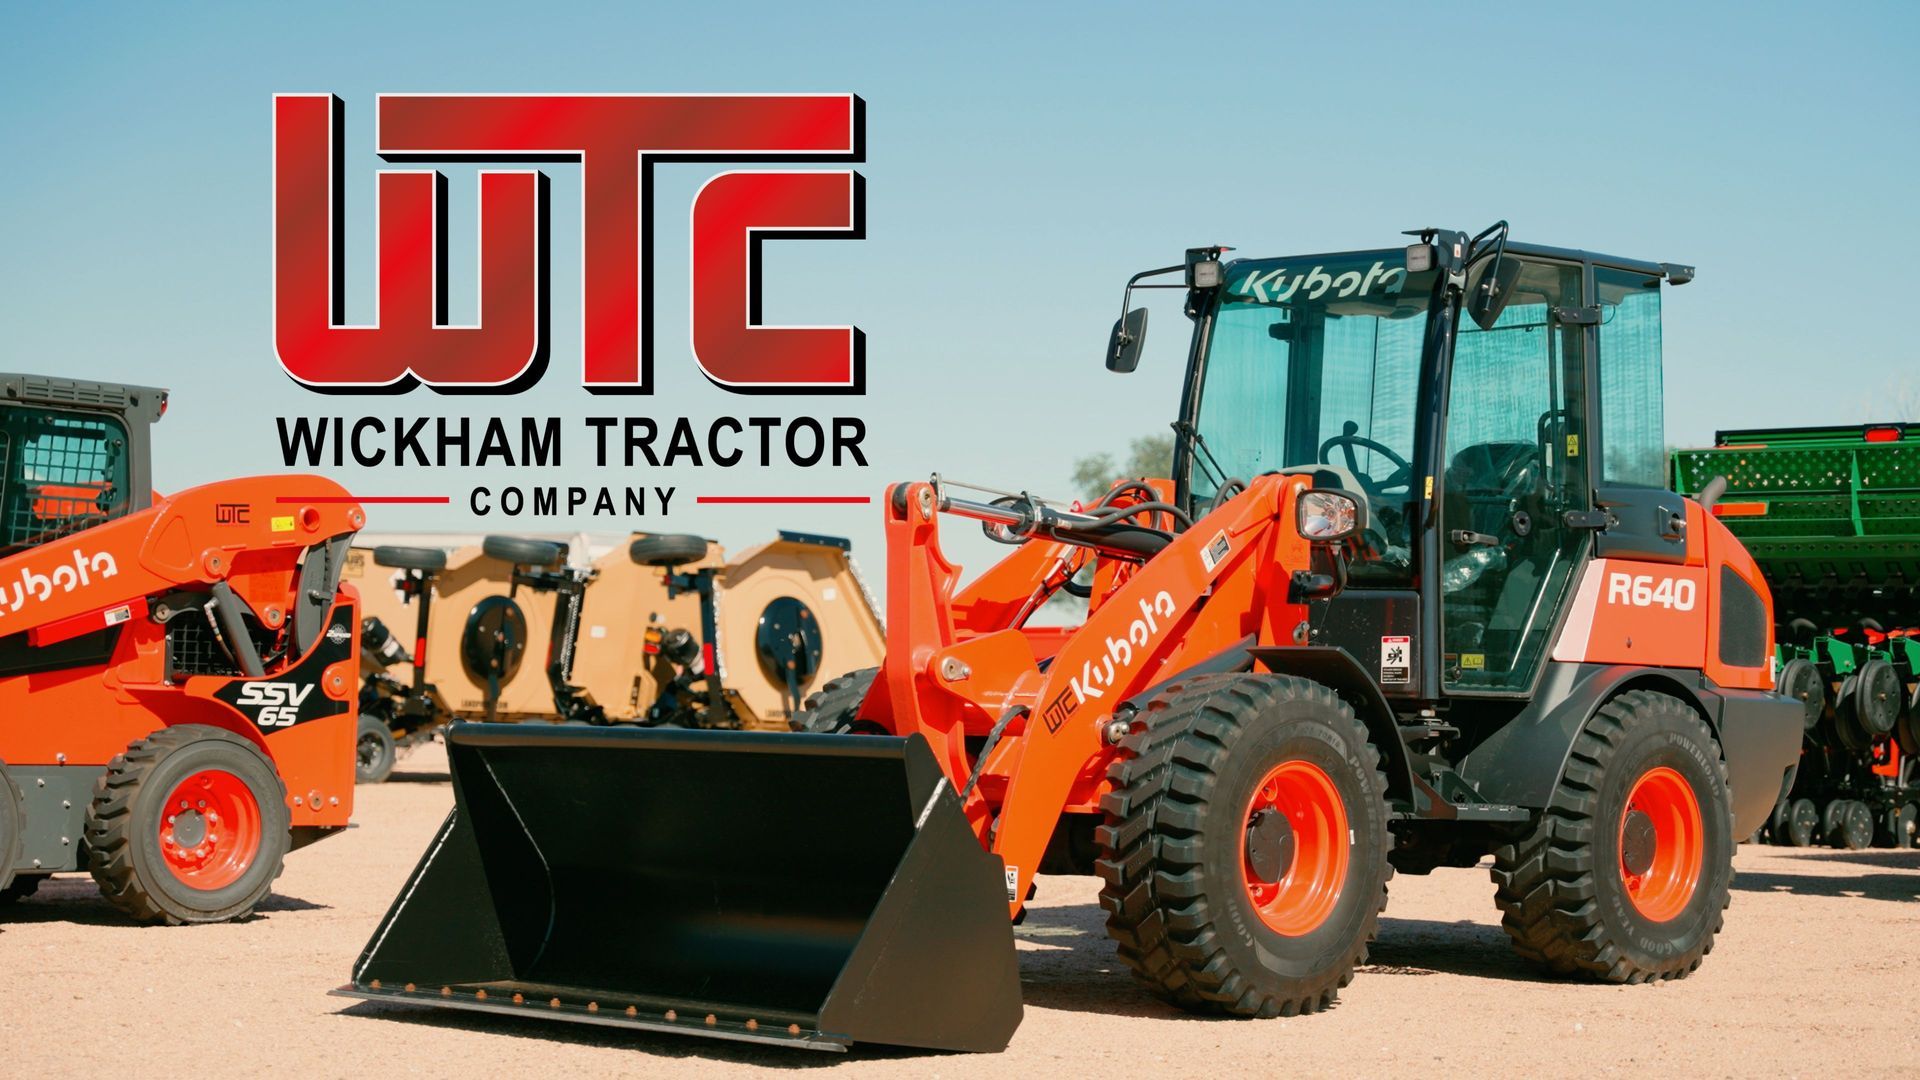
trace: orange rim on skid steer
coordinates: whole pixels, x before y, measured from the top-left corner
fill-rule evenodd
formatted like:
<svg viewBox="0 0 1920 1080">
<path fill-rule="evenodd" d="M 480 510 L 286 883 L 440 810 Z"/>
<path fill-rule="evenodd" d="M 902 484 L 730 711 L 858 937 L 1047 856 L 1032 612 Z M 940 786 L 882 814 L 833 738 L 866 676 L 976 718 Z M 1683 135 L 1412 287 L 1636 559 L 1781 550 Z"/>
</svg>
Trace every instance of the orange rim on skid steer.
<svg viewBox="0 0 1920 1080">
<path fill-rule="evenodd" d="M 1620 867 L 1628 896 L 1640 914 L 1653 922 L 1666 922 L 1681 914 L 1695 894 L 1701 877 L 1705 846 L 1703 818 L 1698 800 L 1685 778 L 1673 768 L 1661 766 L 1647 771 L 1630 790 L 1620 826 Z"/>
<path fill-rule="evenodd" d="M 249 787 L 241 778 L 220 769 L 205 769 L 186 778 L 168 795 L 165 814 L 159 825 L 160 848 L 168 869 L 183 883 L 206 892 L 224 887 L 240 879 L 257 859 L 262 839 L 262 812 Z"/>
<path fill-rule="evenodd" d="M 1247 891 L 1262 921 L 1275 932 L 1288 937 L 1304 936 L 1320 927 L 1336 907 L 1347 875 L 1350 848 L 1348 816 L 1336 785 L 1324 770 L 1309 762 L 1294 759 L 1273 767 L 1255 788 L 1246 812 L 1249 842 L 1241 864 Z M 1290 858 L 1283 860 L 1283 875 L 1276 881 L 1266 880 L 1255 864 L 1253 834 L 1267 816 L 1277 814 L 1285 822 L 1291 846 Z"/>
</svg>

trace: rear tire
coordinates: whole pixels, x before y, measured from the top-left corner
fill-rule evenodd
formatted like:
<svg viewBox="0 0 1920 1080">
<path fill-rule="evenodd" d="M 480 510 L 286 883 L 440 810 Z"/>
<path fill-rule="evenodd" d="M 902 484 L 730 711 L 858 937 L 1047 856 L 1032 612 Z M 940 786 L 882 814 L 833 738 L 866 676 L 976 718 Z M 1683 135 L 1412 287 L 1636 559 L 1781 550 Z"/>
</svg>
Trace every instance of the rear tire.
<svg viewBox="0 0 1920 1080">
<path fill-rule="evenodd" d="M 800 710 L 788 719 L 792 731 L 827 734 L 860 733 L 885 733 L 878 725 L 859 721 L 858 714 L 878 674 L 878 668 L 856 670 L 827 681 L 820 690 L 807 697 Z"/>
<path fill-rule="evenodd" d="M 1390 876 L 1385 780 L 1364 726 L 1330 688 L 1303 679 L 1261 674 L 1197 676 L 1158 693 L 1139 716 L 1108 776 L 1113 789 L 1103 800 L 1104 823 L 1095 833 L 1103 854 L 1096 862 L 1111 936 L 1131 973 L 1156 995 L 1188 1011 L 1243 1016 L 1287 1016 L 1324 1010 L 1351 979 L 1376 932 Z M 1284 837 L 1275 847 L 1273 827 Z"/>
<path fill-rule="evenodd" d="M 1576 739 L 1561 778 L 1531 837 L 1496 848 L 1493 875 L 1504 927 L 1520 954 L 1558 974 L 1582 974 L 1616 984 L 1681 978 L 1695 970 L 1712 947 L 1730 897 L 1734 840 L 1726 770 L 1711 731 L 1693 710 L 1672 696 L 1631 690 L 1603 705 Z"/>
<path fill-rule="evenodd" d="M 201 725 L 182 725 L 161 730 L 130 745 L 96 782 L 85 828 L 91 872 L 106 899 L 139 923 L 217 923 L 245 915 L 269 892 L 291 843 L 285 787 L 269 759 L 252 744 L 227 730 Z"/>
<path fill-rule="evenodd" d="M 360 783 L 383 783 L 392 775 L 397 758 L 397 746 L 391 730 L 380 717 L 363 712 L 359 718 L 356 752 L 356 781 Z"/>
</svg>

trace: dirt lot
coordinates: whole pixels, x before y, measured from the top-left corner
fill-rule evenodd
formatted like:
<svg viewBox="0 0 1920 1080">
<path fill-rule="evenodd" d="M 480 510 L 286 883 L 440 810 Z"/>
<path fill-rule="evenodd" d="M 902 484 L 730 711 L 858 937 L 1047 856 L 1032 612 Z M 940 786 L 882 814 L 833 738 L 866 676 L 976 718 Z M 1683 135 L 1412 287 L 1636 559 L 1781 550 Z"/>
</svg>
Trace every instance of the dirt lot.
<svg viewBox="0 0 1920 1080">
<path fill-rule="evenodd" d="M 0 966 L 15 989 L 0 1011 L 7 1074 L 26 1076 L 97 1074 L 108 1062 L 139 1061 L 148 1075 L 294 1076 L 683 1075 L 830 1068 L 857 1075 L 998 1076 L 1345 1074 L 1440 1067 L 1449 1075 L 1637 1073 L 1656 1063 L 1685 1075 L 1915 1075 L 1920 1069 L 1915 986 L 1920 983 L 1920 851 L 1843 852 L 1742 847 L 1729 925 L 1702 971 L 1681 983 L 1651 987 L 1605 987 L 1543 979 L 1513 956 L 1498 926 L 1486 873 L 1464 870 L 1397 878 L 1373 961 L 1327 1015 L 1260 1022 L 1192 1019 L 1136 990 L 1111 954 L 1090 880 L 1047 878 L 1019 936 L 1027 1018 L 1005 1055 L 977 1057 L 862 1048 L 849 1055 L 789 1051 L 497 1017 L 415 1011 L 324 996 L 347 970 L 452 801 L 437 746 L 405 758 L 394 783 L 360 790 L 359 829 L 294 855 L 275 895 L 245 924 L 177 929 L 131 927 L 104 904 L 86 876 L 59 878 L 0 919 Z"/>
</svg>

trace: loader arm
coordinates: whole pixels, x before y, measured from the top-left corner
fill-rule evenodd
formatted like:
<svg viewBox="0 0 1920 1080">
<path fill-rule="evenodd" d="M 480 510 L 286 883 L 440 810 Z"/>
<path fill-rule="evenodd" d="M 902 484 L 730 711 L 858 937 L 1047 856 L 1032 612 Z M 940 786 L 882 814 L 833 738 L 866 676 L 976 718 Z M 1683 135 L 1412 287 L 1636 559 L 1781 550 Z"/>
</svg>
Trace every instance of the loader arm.
<svg viewBox="0 0 1920 1080">
<path fill-rule="evenodd" d="M 1306 605 L 1287 602 L 1290 571 L 1308 566 L 1309 546 L 1290 526 L 1293 499 L 1308 481 L 1274 474 L 1258 480 L 1147 559 L 1095 608 L 1042 669 L 1019 626 L 957 628 L 953 587 L 960 570 L 939 550 L 937 493 L 929 483 L 896 486 L 888 500 L 890 625 L 909 645 L 888 650 L 881 693 L 866 712 L 897 734 L 925 736 L 954 789 L 967 792 L 963 810 L 976 835 L 1006 863 L 1010 912 L 1016 913 L 1063 811 L 1096 811 L 1107 765 L 1117 751 L 1108 726 L 1125 701 L 1172 674 L 1253 637 L 1261 644 L 1290 639 L 1292 627 L 1306 619 Z M 984 762 L 975 764 L 964 741 L 1005 720 L 1002 736 Z M 1216 600 L 1230 617 L 1205 617 Z"/>
<path fill-rule="evenodd" d="M 301 551 L 320 541 L 354 532 L 364 523 L 364 516 L 335 482 L 311 475 L 227 481 L 189 489 L 157 500 L 153 506 L 0 559 L 0 634 L 27 631 L 44 635 L 67 620 L 88 618 L 133 596 L 146 596 L 187 584 L 225 581 L 272 627 L 289 615 L 284 578 Z"/>
</svg>

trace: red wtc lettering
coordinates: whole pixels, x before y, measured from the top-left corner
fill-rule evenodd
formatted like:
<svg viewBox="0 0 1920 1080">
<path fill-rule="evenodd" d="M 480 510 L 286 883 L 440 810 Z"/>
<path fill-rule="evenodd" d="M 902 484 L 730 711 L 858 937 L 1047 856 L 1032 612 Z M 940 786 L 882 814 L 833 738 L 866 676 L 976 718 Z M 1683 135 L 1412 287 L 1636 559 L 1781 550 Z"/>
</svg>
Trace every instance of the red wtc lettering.
<svg viewBox="0 0 1920 1080">
<path fill-rule="evenodd" d="M 275 98 L 275 338 L 281 364 L 294 379 L 321 390 L 406 390 L 421 382 L 441 391 L 516 391 L 539 379 L 547 359 L 545 178 L 532 171 L 486 171 L 480 176 L 480 318 L 477 326 L 447 325 L 443 177 L 433 171 L 382 171 L 378 186 L 378 315 L 372 326 L 344 326 L 340 205 L 341 105 L 331 95 L 285 95 Z M 386 160 L 577 161 L 582 182 L 582 384 L 594 392 L 651 392 L 652 169 L 658 161 L 859 161 L 863 155 L 861 102 L 852 95 L 382 95 L 377 105 L 377 149 Z M 859 238 L 865 230 L 860 176 L 841 172 L 728 172 L 703 188 L 693 214 L 693 339 L 697 360 L 713 382 L 739 392 L 860 392 L 863 388 L 863 336 L 853 327 L 759 327 L 758 245 L 764 237 Z"/>
</svg>

